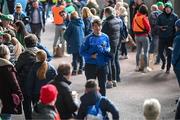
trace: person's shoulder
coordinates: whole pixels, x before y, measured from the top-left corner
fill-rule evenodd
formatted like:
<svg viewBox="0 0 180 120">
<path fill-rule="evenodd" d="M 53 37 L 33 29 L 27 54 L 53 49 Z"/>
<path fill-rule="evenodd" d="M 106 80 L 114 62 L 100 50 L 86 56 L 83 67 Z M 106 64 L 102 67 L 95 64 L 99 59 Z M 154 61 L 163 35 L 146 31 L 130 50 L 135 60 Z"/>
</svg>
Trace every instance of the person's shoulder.
<svg viewBox="0 0 180 120">
<path fill-rule="evenodd" d="M 105 38 L 109 39 L 108 35 L 104 33 L 103 34 L 102 32 L 101 37 L 105 37 Z"/>
</svg>

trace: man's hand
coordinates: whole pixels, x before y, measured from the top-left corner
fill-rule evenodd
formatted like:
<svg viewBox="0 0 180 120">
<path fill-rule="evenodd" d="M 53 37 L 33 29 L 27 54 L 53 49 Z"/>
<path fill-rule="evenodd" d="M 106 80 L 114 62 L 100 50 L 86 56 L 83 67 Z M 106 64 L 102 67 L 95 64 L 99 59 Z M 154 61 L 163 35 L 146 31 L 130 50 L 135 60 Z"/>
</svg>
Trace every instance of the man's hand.
<svg viewBox="0 0 180 120">
<path fill-rule="evenodd" d="M 97 53 L 95 53 L 91 55 L 91 58 L 96 59 L 97 57 Z"/>
</svg>

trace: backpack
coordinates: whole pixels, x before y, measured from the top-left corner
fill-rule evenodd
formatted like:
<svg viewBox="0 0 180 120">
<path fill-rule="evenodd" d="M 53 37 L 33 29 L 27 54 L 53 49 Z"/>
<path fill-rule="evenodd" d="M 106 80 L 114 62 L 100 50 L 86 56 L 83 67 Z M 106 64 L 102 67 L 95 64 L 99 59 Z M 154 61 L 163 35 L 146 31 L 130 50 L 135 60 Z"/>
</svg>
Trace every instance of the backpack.
<svg viewBox="0 0 180 120">
<path fill-rule="evenodd" d="M 101 97 L 96 103 L 95 105 L 89 106 L 88 107 L 87 114 L 85 118 L 85 120 L 103 120 L 103 117 L 102 112 L 99 106 L 101 101 L 103 97 Z"/>
</svg>

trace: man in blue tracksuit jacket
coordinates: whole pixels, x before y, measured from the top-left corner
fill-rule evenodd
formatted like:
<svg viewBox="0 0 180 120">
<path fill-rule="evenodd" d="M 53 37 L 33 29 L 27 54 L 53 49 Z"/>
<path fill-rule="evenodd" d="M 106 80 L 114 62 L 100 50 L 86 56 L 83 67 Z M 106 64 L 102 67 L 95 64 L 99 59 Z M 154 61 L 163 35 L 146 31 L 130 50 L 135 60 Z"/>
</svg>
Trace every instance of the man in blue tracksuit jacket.
<svg viewBox="0 0 180 120">
<path fill-rule="evenodd" d="M 102 24 L 100 20 L 96 19 L 97 20 L 94 20 L 92 24 L 93 32 L 93 33 L 87 36 L 85 41 L 82 45 L 80 49 L 80 53 L 85 59 L 85 75 L 87 80 L 92 79 L 96 79 L 97 76 L 100 89 L 100 93 L 104 96 L 106 95 L 105 85 L 107 78 L 107 65 L 111 56 L 109 53 L 110 51 L 109 39 L 107 35 L 101 32 L 102 26 Z"/>
</svg>

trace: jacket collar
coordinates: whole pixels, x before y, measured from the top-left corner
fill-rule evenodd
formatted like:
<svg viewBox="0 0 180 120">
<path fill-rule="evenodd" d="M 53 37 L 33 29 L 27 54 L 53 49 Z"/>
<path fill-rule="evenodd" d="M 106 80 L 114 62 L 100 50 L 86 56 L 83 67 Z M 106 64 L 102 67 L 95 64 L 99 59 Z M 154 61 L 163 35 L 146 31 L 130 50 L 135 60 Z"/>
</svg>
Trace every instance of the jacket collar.
<svg viewBox="0 0 180 120">
<path fill-rule="evenodd" d="M 9 61 L 5 59 L 1 58 L 0 59 L 0 66 L 12 65 L 13 67 L 13 64 Z"/>
<path fill-rule="evenodd" d="M 63 76 L 64 75 L 59 74 L 55 77 L 55 81 L 62 82 L 64 82 L 68 84 L 69 85 L 72 83 Z"/>
<path fill-rule="evenodd" d="M 116 16 L 113 15 L 111 15 L 107 17 L 106 20 L 109 20 L 114 18 Z"/>
</svg>

